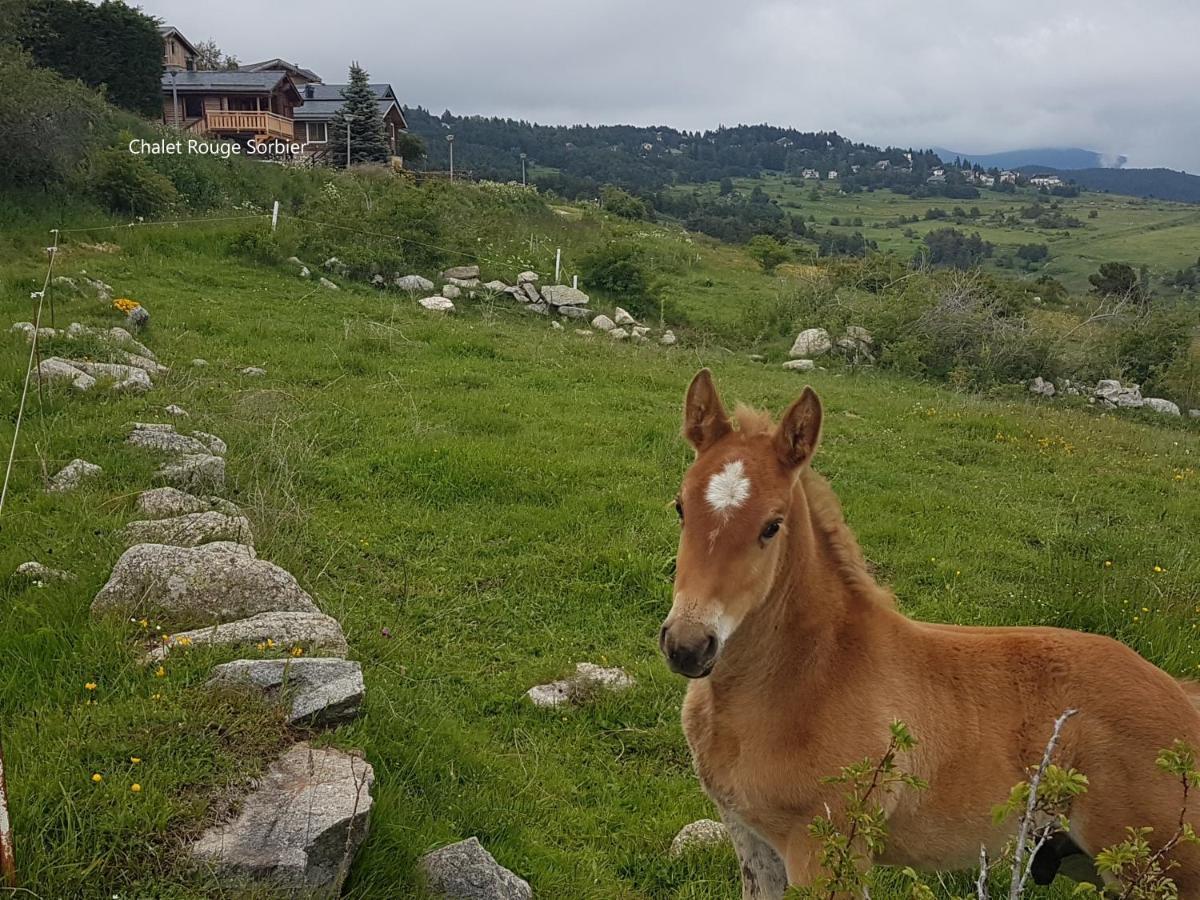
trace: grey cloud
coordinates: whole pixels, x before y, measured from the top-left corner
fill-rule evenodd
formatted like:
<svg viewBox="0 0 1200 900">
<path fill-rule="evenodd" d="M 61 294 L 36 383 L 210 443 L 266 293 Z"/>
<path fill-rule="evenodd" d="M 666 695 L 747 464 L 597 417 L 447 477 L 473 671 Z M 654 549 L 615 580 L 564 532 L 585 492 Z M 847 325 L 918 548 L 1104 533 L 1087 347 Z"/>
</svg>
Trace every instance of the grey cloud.
<svg viewBox="0 0 1200 900">
<path fill-rule="evenodd" d="M 420 4 L 360 0 L 338 3 L 294 0 L 285 6 L 241 0 L 147 0 L 145 10 L 176 25 L 194 41 L 210 37 L 246 61 L 282 56 L 314 69 L 329 81 L 343 80 L 348 62 L 358 60 L 379 80 L 392 81 L 405 103 L 456 112 L 504 115 L 550 123 L 617 122 L 670 125 L 692 129 L 761 121 L 807 129 L 835 129 L 852 139 L 909 146 L 941 145 L 976 152 L 1051 145 L 1073 145 L 1130 156 L 1130 164 L 1200 169 L 1200 56 L 1193 45 L 1200 30 L 1200 5 L 1184 0 L 1151 0 L 1136 6 L 1104 0 L 1012 0 L 1002 5 L 936 0 L 917 5 L 877 0 L 756 0 L 718 3 L 707 0 L 653 0 L 488 2 L 481 0 Z"/>
</svg>

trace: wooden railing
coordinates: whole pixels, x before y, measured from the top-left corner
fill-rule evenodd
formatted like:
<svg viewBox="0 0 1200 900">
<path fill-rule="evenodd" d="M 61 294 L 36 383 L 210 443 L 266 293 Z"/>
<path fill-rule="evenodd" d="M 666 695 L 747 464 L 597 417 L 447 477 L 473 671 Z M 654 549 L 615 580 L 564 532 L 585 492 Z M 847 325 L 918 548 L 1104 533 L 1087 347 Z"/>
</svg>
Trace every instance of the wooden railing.
<svg viewBox="0 0 1200 900">
<path fill-rule="evenodd" d="M 294 140 L 294 121 L 271 112 L 259 111 L 231 111 L 209 110 L 205 112 L 206 130 L 216 133 L 252 133 Z"/>
</svg>

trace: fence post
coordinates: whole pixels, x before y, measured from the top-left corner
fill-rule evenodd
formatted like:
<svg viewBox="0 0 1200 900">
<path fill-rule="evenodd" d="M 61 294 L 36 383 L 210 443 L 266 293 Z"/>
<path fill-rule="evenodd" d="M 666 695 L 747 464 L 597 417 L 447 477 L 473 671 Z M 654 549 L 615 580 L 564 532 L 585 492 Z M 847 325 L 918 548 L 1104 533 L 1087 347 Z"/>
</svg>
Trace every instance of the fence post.
<svg viewBox="0 0 1200 900">
<path fill-rule="evenodd" d="M 4 773 L 2 748 L 0 751 L 0 886 L 15 890 L 18 887 L 11 824 L 9 816 L 7 792 Z"/>
<path fill-rule="evenodd" d="M 271 223 L 271 231 L 274 232 L 277 226 L 280 205 L 278 200 L 275 200 L 273 204 L 273 209 Z"/>
<path fill-rule="evenodd" d="M 573 281 L 572 286 L 574 289 L 578 289 L 578 274 L 573 275 Z"/>
<path fill-rule="evenodd" d="M 557 248 L 556 251 L 554 282 L 556 284 L 560 283 L 561 255 L 561 248 Z"/>
</svg>

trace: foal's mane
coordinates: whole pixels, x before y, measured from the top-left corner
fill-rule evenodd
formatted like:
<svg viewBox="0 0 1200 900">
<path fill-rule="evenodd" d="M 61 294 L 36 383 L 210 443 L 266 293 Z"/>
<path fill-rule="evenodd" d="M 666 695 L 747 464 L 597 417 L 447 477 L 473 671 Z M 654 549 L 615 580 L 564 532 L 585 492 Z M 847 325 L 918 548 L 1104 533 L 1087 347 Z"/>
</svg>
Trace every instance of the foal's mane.
<svg viewBox="0 0 1200 900">
<path fill-rule="evenodd" d="M 875 581 L 855 535 L 845 520 L 840 501 L 828 480 L 806 465 L 799 479 L 804 491 L 814 529 L 831 553 L 839 573 L 848 588 L 856 595 L 892 607 L 896 606 L 894 595 Z M 762 435 L 773 431 L 775 425 L 769 413 L 738 404 L 734 414 L 740 432 L 748 436 Z"/>
</svg>

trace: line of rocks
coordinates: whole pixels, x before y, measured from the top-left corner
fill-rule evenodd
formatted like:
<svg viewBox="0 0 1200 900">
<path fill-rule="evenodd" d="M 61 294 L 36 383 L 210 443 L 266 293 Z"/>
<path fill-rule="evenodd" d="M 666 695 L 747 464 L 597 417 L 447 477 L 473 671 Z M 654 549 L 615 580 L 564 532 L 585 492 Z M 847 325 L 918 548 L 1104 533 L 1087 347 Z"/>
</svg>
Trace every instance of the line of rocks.
<svg viewBox="0 0 1200 900">
<path fill-rule="evenodd" d="M 257 556 L 250 521 L 234 503 L 224 499 L 226 441 L 200 430 L 181 431 L 175 424 L 134 422 L 125 444 L 164 458 L 154 476 L 162 485 L 142 491 L 135 502 L 139 516 L 118 533 L 126 547 L 90 606 L 92 614 L 154 623 L 163 633 L 146 648 L 145 662 L 159 666 L 172 654 L 195 645 L 257 650 L 261 654 L 224 663 L 213 668 L 205 688 L 214 691 L 258 691 L 281 705 L 288 725 L 307 730 L 337 726 L 359 716 L 365 693 L 360 663 L 345 659 L 349 647 L 339 622 L 323 613 L 290 572 Z M 367 834 L 375 772 L 362 755 L 299 741 L 275 760 L 237 805 L 237 815 L 206 830 L 187 849 L 191 861 L 232 886 L 254 878 L 280 891 L 337 895 L 354 856 Z M 129 365 L 52 357 L 42 362 L 38 378 L 68 381 L 78 390 L 89 390 L 102 378 L 113 378 L 115 389 L 148 389 L 150 377 L 166 373 L 152 352 L 123 329 L 100 330 L 73 324 L 66 330 L 43 329 L 38 340 L 84 340 L 127 355 Z M 100 466 L 76 458 L 51 478 L 48 491 L 67 492 L 102 474 Z M 73 579 L 73 574 L 31 560 L 18 566 L 13 576 L 34 586 Z M 179 422 L 190 418 L 183 408 L 172 404 L 164 412 Z M 34 336 L 33 325 L 19 322 L 12 330 Z"/>
<path fill-rule="evenodd" d="M 439 274 L 442 284 L 439 290 L 432 280 L 416 274 L 403 275 L 396 273 L 389 278 L 377 273 L 371 277 L 371 284 L 380 289 L 394 288 L 419 297 L 416 303 L 430 312 L 449 313 L 456 311 L 454 300 L 484 296 L 495 298 L 506 295 L 530 313 L 589 323 L 591 327 L 574 329 L 581 336 L 591 336 L 596 331 L 606 333 L 615 341 L 647 342 L 651 340 L 651 328 L 640 323 L 624 309 L 616 306 L 613 316 L 598 314 L 590 308 L 590 295 L 572 286 L 558 284 L 539 286 L 542 277 L 535 271 L 525 271 L 518 274 L 514 284 L 497 279 L 483 282 L 478 264 L 450 267 Z M 334 256 L 322 265 L 327 271 L 345 277 L 350 273 L 348 267 Z M 668 347 L 679 342 L 673 331 L 666 329 L 658 336 L 658 343 Z M 296 256 L 287 261 L 304 277 L 311 277 L 311 269 Z M 553 320 L 552 327 L 560 331 L 563 327 L 559 320 Z"/>
<path fill-rule="evenodd" d="M 196 430 L 184 435 L 171 423 L 134 423 L 126 444 L 167 458 L 156 474 L 170 485 L 141 492 L 136 502 L 143 518 L 129 523 L 120 534 L 128 546 L 91 604 L 92 615 L 152 621 L 167 632 L 147 651 L 146 662 L 160 664 L 172 653 L 194 645 L 257 648 L 260 653 L 281 652 L 290 656 L 241 658 L 214 667 L 206 684 L 207 690 L 259 691 L 284 707 L 287 724 L 308 729 L 337 726 L 358 716 L 366 693 L 360 663 L 344 659 L 348 645 L 339 623 L 321 612 L 312 598 L 284 568 L 257 557 L 249 520 L 229 500 L 188 490 L 220 492 L 224 488 L 226 443 L 215 435 Z M 275 760 L 242 801 L 236 817 L 208 828 L 188 849 L 191 859 L 219 880 L 262 879 L 278 890 L 338 892 L 367 830 L 374 771 L 361 755 L 300 741 Z"/>
<path fill-rule="evenodd" d="M 168 373 L 170 369 L 158 362 L 154 353 L 123 327 L 105 329 L 92 327 L 73 322 L 66 329 L 36 328 L 32 322 L 22 321 L 13 324 L 9 331 L 24 334 L 29 342 L 36 336 L 40 344 L 44 342 L 66 347 L 83 344 L 79 349 L 87 356 L 88 344 L 99 345 L 110 358 L 106 361 L 51 356 L 41 360 L 36 371 L 37 379 L 43 383 L 66 383 L 79 392 L 88 392 L 103 382 L 114 392 L 142 393 L 151 390 L 155 379 Z"/>
<path fill-rule="evenodd" d="M 1065 378 L 1057 384 L 1040 376 L 1033 379 L 1028 386 L 1029 392 L 1048 399 L 1060 395 L 1086 398 L 1088 403 L 1107 410 L 1124 409 L 1150 409 L 1161 414 L 1179 417 L 1183 414 L 1177 404 L 1164 398 L 1142 397 L 1140 384 L 1123 385 L 1118 379 L 1102 379 L 1094 385 Z M 1200 409 L 1190 409 L 1187 416 L 1200 419 Z"/>
</svg>

